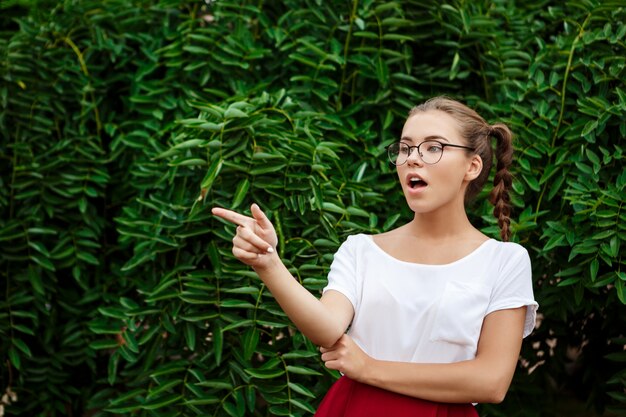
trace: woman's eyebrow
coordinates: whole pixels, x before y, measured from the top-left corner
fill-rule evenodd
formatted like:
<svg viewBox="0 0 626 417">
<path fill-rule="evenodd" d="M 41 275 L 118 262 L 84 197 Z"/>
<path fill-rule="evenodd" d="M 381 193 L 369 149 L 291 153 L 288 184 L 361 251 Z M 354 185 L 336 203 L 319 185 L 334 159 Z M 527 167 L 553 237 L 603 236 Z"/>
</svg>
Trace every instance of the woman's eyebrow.
<svg viewBox="0 0 626 417">
<path fill-rule="evenodd" d="M 423 141 L 432 140 L 442 140 L 449 143 L 450 141 L 446 138 L 442 136 L 438 135 L 430 135 L 424 138 L 423 137 L 422 143 Z M 404 141 L 412 143 L 416 142 L 411 138 L 412 137 L 407 136 L 402 136 L 400 140 L 400 141 Z"/>
</svg>

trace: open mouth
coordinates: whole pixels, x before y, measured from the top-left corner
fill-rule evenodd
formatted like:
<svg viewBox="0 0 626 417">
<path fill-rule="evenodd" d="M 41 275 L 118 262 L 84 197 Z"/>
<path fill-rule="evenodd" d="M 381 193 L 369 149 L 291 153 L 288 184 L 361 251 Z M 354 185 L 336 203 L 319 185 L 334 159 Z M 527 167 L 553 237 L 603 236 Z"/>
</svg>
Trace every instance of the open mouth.
<svg viewBox="0 0 626 417">
<path fill-rule="evenodd" d="M 428 184 L 422 179 L 416 176 L 412 176 L 408 178 L 408 185 L 411 189 L 415 189 L 427 186 Z"/>
</svg>

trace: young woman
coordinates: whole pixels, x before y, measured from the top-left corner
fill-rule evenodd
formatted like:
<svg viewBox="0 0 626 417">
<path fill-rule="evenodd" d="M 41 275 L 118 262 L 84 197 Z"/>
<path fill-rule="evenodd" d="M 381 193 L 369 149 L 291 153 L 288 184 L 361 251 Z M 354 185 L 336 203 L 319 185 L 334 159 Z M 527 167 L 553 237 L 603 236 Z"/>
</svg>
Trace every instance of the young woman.
<svg viewBox="0 0 626 417">
<path fill-rule="evenodd" d="M 534 327 L 537 305 L 533 297 L 530 260 L 525 248 L 509 242 L 510 206 L 508 192 L 513 178 L 508 170 L 513 154 L 511 131 L 503 124 L 490 125 L 473 110 L 454 100 L 438 96 L 412 109 L 405 123 L 400 140 L 387 148 L 390 161 L 395 165 L 402 189 L 414 216 L 408 224 L 382 234 L 349 236 L 335 255 L 328 278 L 329 283 L 319 300 L 294 279 L 276 254 L 277 237 L 272 224 L 256 204 L 251 207 L 252 218 L 221 208 L 213 208 L 213 214 L 238 225 L 233 242 L 233 255 L 254 269 L 295 325 L 319 347 L 326 366 L 343 374 L 325 397 L 316 413 L 317 417 L 420 416 L 477 416 L 473 403 L 502 401 L 509 387 L 518 359 L 522 340 Z M 502 242 L 487 237 L 469 222 L 464 205 L 482 189 L 492 167 L 494 138 L 496 169 L 490 200 L 501 231 Z"/>
</svg>

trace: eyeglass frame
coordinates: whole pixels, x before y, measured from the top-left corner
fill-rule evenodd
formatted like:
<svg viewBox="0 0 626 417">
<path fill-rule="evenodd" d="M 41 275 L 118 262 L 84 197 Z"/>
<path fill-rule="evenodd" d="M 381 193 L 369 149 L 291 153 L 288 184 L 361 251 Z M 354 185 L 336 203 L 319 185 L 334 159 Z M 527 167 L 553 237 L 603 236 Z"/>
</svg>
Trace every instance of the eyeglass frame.
<svg viewBox="0 0 626 417">
<path fill-rule="evenodd" d="M 425 164 L 430 165 L 434 165 L 438 163 L 442 158 L 445 147 L 451 147 L 467 149 L 473 151 L 477 149 L 468 146 L 445 143 L 432 139 L 427 139 L 417 145 L 409 145 L 408 143 L 401 141 L 395 142 L 385 147 L 389 161 L 395 166 L 401 166 L 408 162 L 407 161 L 415 148 L 419 157 L 421 161 Z M 421 145 L 428 142 L 434 142 L 439 144 L 442 149 L 440 157 L 435 163 L 431 163 L 424 161 L 419 149 Z M 390 159 L 389 152 L 389 148 L 396 144 L 400 146 L 402 144 L 407 146 L 409 150 L 405 161 L 401 164 L 397 164 Z"/>
</svg>

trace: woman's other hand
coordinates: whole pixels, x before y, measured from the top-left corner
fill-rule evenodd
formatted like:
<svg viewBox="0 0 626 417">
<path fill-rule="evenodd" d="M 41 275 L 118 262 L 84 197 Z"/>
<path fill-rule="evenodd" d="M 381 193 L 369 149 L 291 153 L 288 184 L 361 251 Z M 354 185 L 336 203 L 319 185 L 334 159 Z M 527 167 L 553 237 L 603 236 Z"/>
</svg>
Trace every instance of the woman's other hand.
<svg viewBox="0 0 626 417">
<path fill-rule="evenodd" d="M 327 368 L 336 370 L 348 377 L 357 381 L 363 381 L 365 378 L 365 373 L 370 367 L 370 362 L 374 360 L 364 352 L 353 340 L 349 335 L 343 334 L 339 340 L 330 348 L 321 347 L 320 350 L 322 354 L 321 358 Z"/>
<path fill-rule="evenodd" d="M 237 225 L 236 234 L 233 239 L 233 247 L 232 252 L 234 256 L 242 262 L 253 267 L 263 267 L 270 263 L 268 254 L 275 253 L 278 240 L 274 227 L 265 214 L 257 204 L 252 204 L 251 209 L 252 217 L 246 216 L 233 211 L 221 208 L 213 208 L 212 213 L 217 216 L 232 223 Z"/>
</svg>

